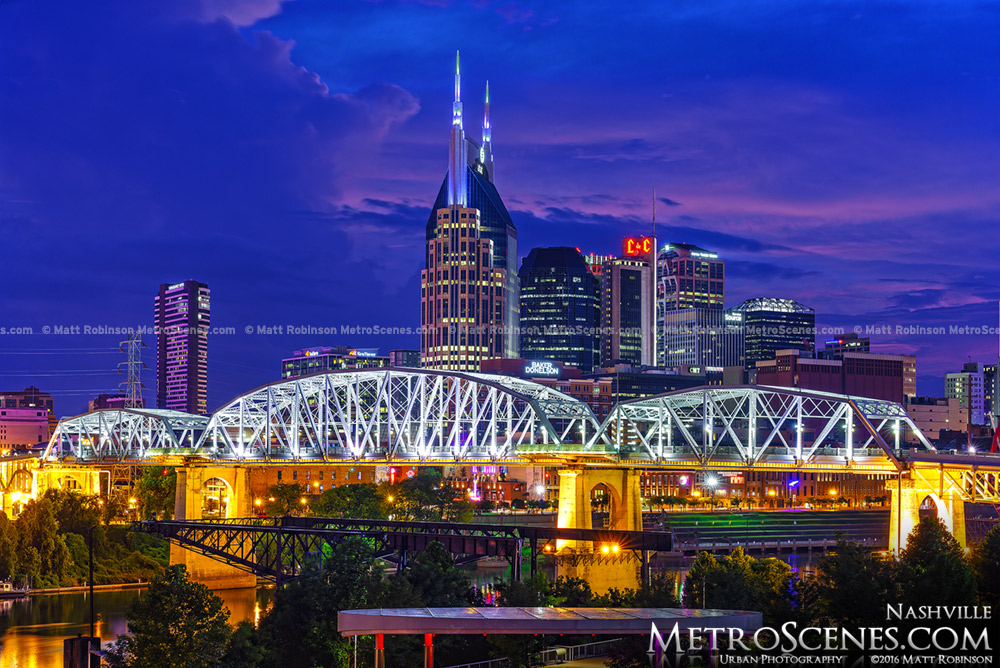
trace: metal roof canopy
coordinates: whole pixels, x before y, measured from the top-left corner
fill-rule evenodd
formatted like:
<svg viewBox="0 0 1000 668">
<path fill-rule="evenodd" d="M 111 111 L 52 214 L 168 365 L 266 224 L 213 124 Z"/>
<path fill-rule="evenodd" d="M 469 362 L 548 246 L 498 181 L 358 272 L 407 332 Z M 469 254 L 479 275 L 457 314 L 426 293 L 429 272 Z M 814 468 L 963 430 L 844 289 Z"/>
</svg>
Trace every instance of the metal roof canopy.
<svg viewBox="0 0 1000 668">
<path fill-rule="evenodd" d="M 677 624 L 679 629 L 700 628 L 737 628 L 748 632 L 763 627 L 761 612 L 706 609 L 646 608 L 491 607 L 460 607 L 456 608 L 419 608 L 351 610 L 338 612 L 338 628 L 342 636 L 410 634 L 592 634 L 596 635 L 649 634 L 654 622 L 661 633 Z"/>
</svg>

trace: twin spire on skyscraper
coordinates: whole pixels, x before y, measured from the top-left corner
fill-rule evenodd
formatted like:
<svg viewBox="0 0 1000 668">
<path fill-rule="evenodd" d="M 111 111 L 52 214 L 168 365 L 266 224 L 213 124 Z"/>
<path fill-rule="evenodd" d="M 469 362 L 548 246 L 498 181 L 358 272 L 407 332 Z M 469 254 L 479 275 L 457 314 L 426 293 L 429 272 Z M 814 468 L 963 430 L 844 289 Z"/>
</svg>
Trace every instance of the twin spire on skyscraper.
<svg viewBox="0 0 1000 668">
<path fill-rule="evenodd" d="M 461 81 L 459 52 L 456 50 L 455 81 L 455 96 L 453 104 L 453 121 L 449 148 L 448 199 L 449 206 L 467 206 L 467 182 L 468 151 L 463 124 L 463 106 L 461 100 Z M 487 169 L 492 182 L 491 129 L 489 115 L 489 85 L 487 80 L 486 88 L 485 107 L 482 134 L 482 143 L 479 154 L 479 160 Z"/>
</svg>

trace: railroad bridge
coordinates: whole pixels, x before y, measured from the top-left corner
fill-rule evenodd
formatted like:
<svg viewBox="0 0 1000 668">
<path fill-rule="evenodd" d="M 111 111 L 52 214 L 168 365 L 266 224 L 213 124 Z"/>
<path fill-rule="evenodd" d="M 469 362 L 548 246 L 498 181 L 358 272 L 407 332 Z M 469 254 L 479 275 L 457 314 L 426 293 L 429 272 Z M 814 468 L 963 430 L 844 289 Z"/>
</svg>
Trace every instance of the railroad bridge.
<svg viewBox="0 0 1000 668">
<path fill-rule="evenodd" d="M 896 402 L 769 386 L 703 387 L 618 403 L 601 422 L 586 403 L 539 383 L 500 375 L 409 369 L 371 369 L 327 372 L 271 383 L 239 396 L 208 417 L 148 408 L 96 411 L 60 421 L 39 466 L 34 492 L 53 486 L 101 489 L 101 474 L 113 478 L 125 467 L 163 462 L 179 466 L 176 519 L 201 520 L 207 490 L 224 488 L 230 501 L 224 515 L 230 519 L 254 515 L 246 470 L 250 466 L 290 466 L 328 462 L 362 466 L 471 464 L 556 467 L 559 478 L 558 528 L 591 529 L 590 494 L 599 484 L 607 488 L 612 499 L 610 530 L 641 531 L 640 472 L 649 470 L 846 472 L 888 478 L 887 489 L 892 498 L 890 546 L 897 550 L 918 520 L 920 505 L 930 502 L 960 542 L 965 543 L 964 503 L 998 501 L 999 457 L 938 454 Z M 566 572 L 619 586 L 634 581 L 638 566 L 621 569 L 621 577 L 579 555 L 595 549 L 588 541 L 559 540 L 558 554 L 570 556 Z M 213 568 L 178 548 L 174 556 L 208 579 Z"/>
</svg>

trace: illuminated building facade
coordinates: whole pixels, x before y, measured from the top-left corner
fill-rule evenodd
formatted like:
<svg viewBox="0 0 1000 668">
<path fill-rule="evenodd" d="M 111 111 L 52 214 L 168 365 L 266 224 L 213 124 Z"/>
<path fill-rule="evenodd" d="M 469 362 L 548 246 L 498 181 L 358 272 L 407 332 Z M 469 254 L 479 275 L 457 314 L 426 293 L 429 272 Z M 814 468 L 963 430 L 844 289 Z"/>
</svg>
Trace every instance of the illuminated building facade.
<svg viewBox="0 0 1000 668">
<path fill-rule="evenodd" d="M 663 312 L 659 328 L 662 364 L 667 370 L 693 366 L 716 370 L 729 366 L 742 366 L 744 361 L 742 321 L 735 321 L 727 312 L 717 308 L 698 308 L 673 309 Z"/>
<path fill-rule="evenodd" d="M 323 346 L 294 351 L 293 356 L 282 360 L 281 378 L 297 377 L 330 370 L 376 368 L 391 366 L 387 356 L 378 356 L 378 349 L 359 349 L 346 346 L 340 346 L 330 347 Z"/>
<path fill-rule="evenodd" d="M 48 412 L 49 436 L 53 433 L 58 422 L 54 412 L 54 399 L 50 393 L 42 391 L 33 385 L 20 391 L 8 391 L 0 392 L 0 408 L 43 408 Z"/>
<path fill-rule="evenodd" d="M 520 349 L 523 357 L 532 360 L 544 360 L 572 365 L 587 374 L 600 363 L 601 281 L 589 268 L 579 250 L 571 247 L 533 248 L 523 262 L 519 272 L 520 294 Z"/>
<path fill-rule="evenodd" d="M 458 60 L 456 55 L 455 98 L 453 105 L 452 133 L 449 145 L 449 167 L 431 210 L 426 229 L 427 252 L 440 233 L 440 210 L 453 206 L 467 207 L 478 211 L 476 237 L 490 241 L 490 259 L 492 269 L 504 272 L 499 275 L 502 290 L 499 316 L 490 316 L 490 324 L 497 326 L 494 335 L 502 357 L 518 357 L 519 290 L 517 268 L 517 229 L 494 183 L 494 161 L 492 153 L 492 134 L 489 87 L 487 81 L 481 144 L 464 132 Z M 439 350 L 435 357 L 440 362 L 441 355 Z M 421 354 L 426 355 L 427 349 L 422 347 Z"/>
<path fill-rule="evenodd" d="M 664 246 L 659 253 L 658 262 L 658 299 L 663 310 L 694 308 L 709 308 L 722 309 L 724 304 L 725 288 L 725 262 L 719 259 L 717 253 L 687 243 L 672 243 Z"/>
<path fill-rule="evenodd" d="M 746 365 L 751 368 L 759 361 L 773 360 L 778 351 L 792 349 L 807 352 L 811 356 L 815 351 L 815 310 L 791 299 L 769 298 L 762 297 L 747 300 L 727 312 L 727 316 L 733 318 L 741 317 L 744 340 L 743 345 Z"/>
<path fill-rule="evenodd" d="M 49 427 L 48 411 L 43 407 L 31 408 L 0 408 L 0 452 L 5 454 L 16 448 L 32 447 L 48 441 L 50 436 Z"/>
<path fill-rule="evenodd" d="M 174 284 L 162 284 L 154 301 L 154 319 L 157 341 L 157 408 L 174 410 L 197 414 L 207 414 L 207 335 L 210 324 L 210 292 L 208 286 L 192 279 Z"/>
</svg>

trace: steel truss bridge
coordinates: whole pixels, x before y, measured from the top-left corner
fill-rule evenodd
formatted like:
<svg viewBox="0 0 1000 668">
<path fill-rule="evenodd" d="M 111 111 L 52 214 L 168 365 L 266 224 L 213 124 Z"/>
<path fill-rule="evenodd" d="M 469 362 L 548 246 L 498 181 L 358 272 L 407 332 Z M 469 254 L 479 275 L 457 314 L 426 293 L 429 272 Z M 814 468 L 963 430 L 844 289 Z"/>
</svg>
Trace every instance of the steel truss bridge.
<svg viewBox="0 0 1000 668">
<path fill-rule="evenodd" d="M 669 552 L 674 548 L 670 533 L 435 522 L 415 522 L 286 516 L 271 518 L 247 518 L 220 520 L 141 521 L 132 524 L 131 530 L 154 534 L 186 548 L 249 572 L 281 582 L 299 575 L 306 569 L 316 565 L 340 543 L 352 537 L 360 537 L 374 547 L 377 556 L 405 567 L 411 555 L 425 549 L 431 542 L 440 542 L 461 564 L 489 557 L 504 557 L 511 563 L 514 580 L 521 577 L 523 548 L 529 548 L 531 574 L 536 573 L 538 551 L 554 552 L 558 541 L 586 541 L 594 544 L 596 550 L 571 557 L 577 560 L 617 559 L 632 555 L 647 569 L 649 553 L 659 551 Z"/>
<path fill-rule="evenodd" d="M 298 463 L 347 461 L 360 463 L 421 462 L 433 463 L 488 462 L 511 464 L 580 462 L 620 466 L 727 468 L 768 467 L 896 472 L 906 469 L 901 457 L 904 442 L 916 442 L 919 450 L 934 451 L 898 403 L 819 392 L 766 386 L 704 387 L 622 402 L 600 423 L 585 402 L 535 382 L 497 375 L 406 369 L 374 369 L 327 372 L 275 382 L 241 395 L 209 417 L 151 409 L 105 409 L 61 421 L 43 457 L 43 462 L 139 462 L 152 458 L 184 457 L 216 462 Z"/>
</svg>

